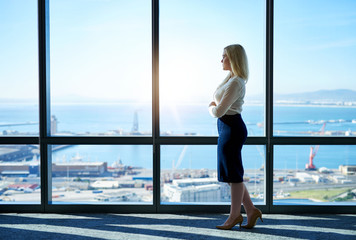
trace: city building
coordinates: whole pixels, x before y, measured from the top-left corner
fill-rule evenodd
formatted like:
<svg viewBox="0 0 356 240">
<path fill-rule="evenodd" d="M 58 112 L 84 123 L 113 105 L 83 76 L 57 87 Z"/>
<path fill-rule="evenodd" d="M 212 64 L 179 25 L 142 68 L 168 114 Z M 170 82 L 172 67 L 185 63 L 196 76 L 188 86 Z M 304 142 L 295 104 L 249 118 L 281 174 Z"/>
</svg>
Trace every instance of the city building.
<svg viewBox="0 0 356 240">
<path fill-rule="evenodd" d="M 52 163 L 52 175 L 53 177 L 66 176 L 99 176 L 106 172 L 107 172 L 107 163 L 105 162 L 70 162 L 66 163 Z"/>
<path fill-rule="evenodd" d="M 171 184 L 164 184 L 163 189 L 163 194 L 167 197 L 168 201 L 173 202 L 221 202 L 221 196 L 220 185 L 218 181 L 214 178 L 199 178 L 197 179 L 187 179 L 173 180 Z"/>
<path fill-rule="evenodd" d="M 356 165 L 341 165 L 340 164 L 339 169 L 342 173 L 342 174 L 347 175 L 356 175 Z"/>
</svg>

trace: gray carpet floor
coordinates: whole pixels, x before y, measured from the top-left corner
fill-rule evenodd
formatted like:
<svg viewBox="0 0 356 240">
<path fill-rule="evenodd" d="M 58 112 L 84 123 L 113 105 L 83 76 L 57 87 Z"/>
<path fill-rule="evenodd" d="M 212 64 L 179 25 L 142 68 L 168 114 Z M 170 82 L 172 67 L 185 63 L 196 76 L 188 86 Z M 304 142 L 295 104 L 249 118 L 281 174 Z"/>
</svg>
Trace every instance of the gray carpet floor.
<svg viewBox="0 0 356 240">
<path fill-rule="evenodd" d="M 255 240 L 280 239 L 318 239 L 323 240 L 328 239 L 333 240 L 337 239 L 344 240 L 352 239 L 356 240 L 356 215 L 345 214 L 339 215 L 289 215 L 263 214 L 263 223 L 259 220 L 255 228 L 248 230 L 236 226 L 231 230 L 219 230 L 214 227 L 223 223 L 227 215 L 223 214 L 190 214 L 186 215 L 174 214 L 18 214 L 10 213 L 8 214 L 0 214 L 0 240 L 23 239 L 54 239 L 58 240 L 65 239 L 123 239 L 127 240 L 134 239 L 153 239 L 157 240 L 166 239 L 212 239 L 216 240 L 231 239 L 251 239 Z"/>
</svg>

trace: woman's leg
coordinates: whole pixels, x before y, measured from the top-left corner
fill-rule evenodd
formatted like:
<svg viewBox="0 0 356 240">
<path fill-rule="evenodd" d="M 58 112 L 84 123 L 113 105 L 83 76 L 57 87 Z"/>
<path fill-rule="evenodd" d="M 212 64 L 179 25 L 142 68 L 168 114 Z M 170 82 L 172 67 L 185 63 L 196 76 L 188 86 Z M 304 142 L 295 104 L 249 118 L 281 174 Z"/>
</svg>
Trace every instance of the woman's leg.
<svg viewBox="0 0 356 240">
<path fill-rule="evenodd" d="M 246 211 L 247 219 L 249 219 L 253 215 L 256 208 L 252 202 L 247 189 L 244 183 L 230 183 L 231 191 L 231 205 L 229 218 L 226 220 L 225 225 L 229 224 L 237 218 L 241 213 L 241 203 L 243 203 L 245 211 Z"/>
<path fill-rule="evenodd" d="M 243 197 L 242 201 L 245 211 L 246 211 L 247 219 L 251 218 L 250 217 L 254 212 L 254 211 L 256 208 L 252 202 L 252 201 L 249 194 L 247 189 L 244 183 L 243 185 L 244 189 L 243 190 Z"/>
<path fill-rule="evenodd" d="M 241 213 L 241 204 L 243 200 L 244 190 L 244 184 L 242 183 L 230 183 L 231 193 L 231 201 L 230 214 L 224 225 L 228 225 L 232 223 Z"/>
<path fill-rule="evenodd" d="M 250 229 L 254 227 L 256 224 L 259 217 L 263 223 L 262 216 L 262 212 L 254 206 L 252 202 L 247 189 L 245 185 L 244 187 L 244 191 L 243 202 L 247 217 L 247 224 L 242 226 L 243 228 Z"/>
</svg>

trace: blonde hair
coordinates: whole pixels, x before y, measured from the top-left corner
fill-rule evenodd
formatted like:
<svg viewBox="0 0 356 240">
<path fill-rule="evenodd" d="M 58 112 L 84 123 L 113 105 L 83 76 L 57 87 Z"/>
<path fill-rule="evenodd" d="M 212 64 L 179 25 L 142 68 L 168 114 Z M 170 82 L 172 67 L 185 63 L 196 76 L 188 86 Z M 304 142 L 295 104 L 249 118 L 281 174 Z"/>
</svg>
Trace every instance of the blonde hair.
<svg viewBox="0 0 356 240">
<path fill-rule="evenodd" d="M 230 62 L 233 75 L 234 75 L 243 79 L 247 82 L 249 76 L 248 61 L 246 53 L 243 47 L 239 44 L 234 44 L 226 47 L 224 49 L 228 58 Z M 230 77 L 230 73 L 229 76 L 227 77 Z"/>
</svg>

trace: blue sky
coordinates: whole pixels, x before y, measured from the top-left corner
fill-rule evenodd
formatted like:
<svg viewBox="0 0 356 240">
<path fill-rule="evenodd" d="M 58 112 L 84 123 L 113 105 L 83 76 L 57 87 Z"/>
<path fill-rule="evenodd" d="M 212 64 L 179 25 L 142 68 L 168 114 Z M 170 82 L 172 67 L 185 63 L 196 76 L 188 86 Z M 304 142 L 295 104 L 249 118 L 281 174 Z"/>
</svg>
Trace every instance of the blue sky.
<svg viewBox="0 0 356 240">
<path fill-rule="evenodd" d="M 38 78 L 38 60 L 37 56 L 38 52 L 37 41 L 37 7 L 35 3 L 37 1 L 18 0 L 20 1 L 0 1 L 0 70 L 1 92 L 0 98 L 35 98 L 38 94 L 38 85 L 36 81 Z"/>
<path fill-rule="evenodd" d="M 127 1 L 121 0 L 54 0 L 50 2 L 51 26 L 51 94 L 54 101 L 74 97 L 105 99 L 134 99 L 138 101 L 151 101 L 151 15 L 150 1 L 144 0 Z M 221 59 L 222 49 L 227 45 L 238 42 L 244 46 L 248 55 L 251 73 L 247 88 L 249 96 L 264 93 L 265 65 L 265 2 L 261 0 L 196 0 L 192 1 L 170 0 L 161 0 L 160 5 L 160 79 L 161 102 L 196 101 L 209 102 L 216 87 L 226 74 L 221 68 Z M 274 89 L 276 93 L 290 93 L 342 88 L 356 90 L 356 1 L 348 0 L 335 1 L 275 0 Z M 37 0 L 18 0 L 16 1 L 0 1 L 0 75 L 2 90 L 1 98 L 36 98 L 37 94 L 38 65 L 37 58 Z"/>
<path fill-rule="evenodd" d="M 349 89 L 356 90 L 356 46 L 356 1 L 351 0 L 331 1 L 316 1 L 300 0 L 296 1 L 286 0 L 275 1 L 275 42 L 274 46 L 275 66 L 274 73 L 275 85 L 274 90 L 279 93 L 286 92 L 293 92 L 312 91 L 322 89 Z"/>
</svg>

